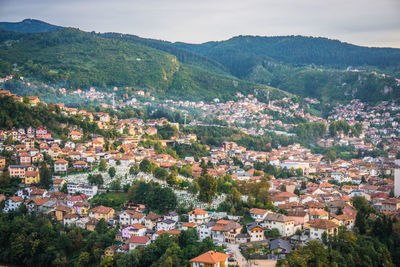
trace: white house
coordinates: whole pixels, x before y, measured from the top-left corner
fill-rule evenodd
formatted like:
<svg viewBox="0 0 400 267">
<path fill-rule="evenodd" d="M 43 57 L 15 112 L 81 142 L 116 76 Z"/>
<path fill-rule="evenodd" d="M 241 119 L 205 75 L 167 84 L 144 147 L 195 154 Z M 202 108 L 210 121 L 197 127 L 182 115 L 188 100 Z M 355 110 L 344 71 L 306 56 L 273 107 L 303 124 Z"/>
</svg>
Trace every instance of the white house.
<svg viewBox="0 0 400 267">
<path fill-rule="evenodd" d="M 22 203 L 23 205 L 24 199 L 18 196 L 13 196 L 15 197 L 10 197 L 5 203 L 4 212 L 7 212 L 17 210 Z"/>
<path fill-rule="evenodd" d="M 267 210 L 263 209 L 252 208 L 249 212 L 251 217 L 256 221 L 263 221 L 266 216 L 267 216 L 268 212 Z"/>
<path fill-rule="evenodd" d="M 200 241 L 206 238 L 207 237 L 211 237 L 211 230 L 214 226 L 217 223 L 213 222 L 208 222 L 203 224 L 198 227 L 197 228 L 198 233 Z"/>
<path fill-rule="evenodd" d="M 130 237 L 130 238 L 128 242 L 129 244 L 129 250 L 132 250 L 139 246 L 146 246 L 150 244 L 150 239 L 146 236 L 134 236 Z"/>
<path fill-rule="evenodd" d="M 156 228 L 157 226 L 157 231 L 163 230 L 168 231 L 174 229 L 176 225 L 176 221 L 169 219 L 165 219 L 162 221 L 158 222 Z"/>
<path fill-rule="evenodd" d="M 197 224 L 201 224 L 205 223 L 209 221 L 209 214 L 207 211 L 200 209 L 196 209 L 192 211 L 191 211 L 188 213 L 189 217 L 189 222 L 193 222 Z"/>
<path fill-rule="evenodd" d="M 281 214 L 273 213 L 269 213 L 264 220 L 263 223 L 264 228 L 268 229 L 272 230 L 270 229 L 276 228 L 282 236 L 290 236 L 294 234 L 295 230 L 294 224 L 295 220 L 291 218 Z"/>
<path fill-rule="evenodd" d="M 310 227 L 310 238 L 315 239 L 319 239 L 321 240 L 324 233 L 328 235 L 333 235 L 337 234 L 339 225 L 332 221 L 327 220 L 323 219 L 315 219 L 313 220 L 308 222 L 308 223 Z"/>
<path fill-rule="evenodd" d="M 136 223 L 143 224 L 145 219 L 145 214 L 143 213 L 131 210 L 126 210 L 122 212 L 121 212 L 119 216 L 119 223 L 122 225 L 130 225 Z"/>
</svg>

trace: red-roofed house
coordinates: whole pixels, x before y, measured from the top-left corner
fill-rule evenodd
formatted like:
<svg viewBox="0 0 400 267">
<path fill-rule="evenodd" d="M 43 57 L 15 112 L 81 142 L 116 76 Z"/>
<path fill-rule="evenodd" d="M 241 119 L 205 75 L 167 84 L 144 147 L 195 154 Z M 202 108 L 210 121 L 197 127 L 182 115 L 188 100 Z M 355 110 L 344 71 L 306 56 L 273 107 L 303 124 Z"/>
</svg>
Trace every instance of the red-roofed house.
<svg viewBox="0 0 400 267">
<path fill-rule="evenodd" d="M 130 238 L 128 242 L 129 244 L 129 250 L 132 250 L 139 246 L 148 246 L 146 245 L 150 244 L 150 239 L 146 236 L 134 236 L 130 237 Z"/>
<path fill-rule="evenodd" d="M 209 215 L 207 211 L 200 209 L 196 209 L 192 211 L 191 211 L 188 213 L 189 217 L 189 222 L 193 222 L 197 224 L 201 224 L 205 223 L 209 221 Z"/>
</svg>

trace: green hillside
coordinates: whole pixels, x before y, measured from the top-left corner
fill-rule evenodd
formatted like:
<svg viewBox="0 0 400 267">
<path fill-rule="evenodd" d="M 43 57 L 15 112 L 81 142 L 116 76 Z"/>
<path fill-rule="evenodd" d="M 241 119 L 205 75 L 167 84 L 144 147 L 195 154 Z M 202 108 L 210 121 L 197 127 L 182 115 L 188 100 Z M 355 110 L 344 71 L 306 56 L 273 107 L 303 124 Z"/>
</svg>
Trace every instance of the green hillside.
<svg viewBox="0 0 400 267">
<path fill-rule="evenodd" d="M 65 28 L 34 20 L 25 20 L 18 23 L 0 23 L 0 76 L 13 73 L 71 88 L 85 88 L 95 86 L 102 90 L 109 90 L 114 86 L 149 90 L 161 97 L 171 97 L 196 100 L 231 99 L 237 91 L 247 94 L 257 92 L 262 101 L 265 90 L 269 90 L 273 98 L 284 96 L 284 91 L 305 97 L 315 97 L 326 102 L 345 101 L 356 98 L 372 102 L 395 99 L 400 99 L 400 86 L 395 78 L 400 78 L 400 49 L 363 47 L 328 39 L 298 36 L 270 37 L 248 36 L 240 36 L 224 41 L 199 44 L 171 43 L 166 41 L 142 38 L 134 35 L 115 33 L 90 33 L 70 28 Z M 350 69 L 359 69 L 365 71 L 355 72 Z"/>
<path fill-rule="evenodd" d="M 393 77 L 384 77 L 372 74 L 371 71 L 375 70 L 379 73 L 391 74 L 395 77 L 400 77 L 400 49 L 386 48 L 372 48 L 362 47 L 323 38 L 317 38 L 297 36 L 279 37 L 238 36 L 226 41 L 205 43 L 197 45 L 181 43 L 175 43 L 174 46 L 202 55 L 218 62 L 225 66 L 231 74 L 239 78 L 269 85 L 302 96 L 317 97 L 324 100 L 345 100 L 355 98 L 360 98 L 366 101 L 376 101 L 400 98 L 400 88 Z M 348 67 L 356 68 L 368 71 L 358 73 L 346 71 Z"/>
<path fill-rule="evenodd" d="M 231 98 L 238 91 L 245 93 L 254 93 L 255 89 L 262 90 L 269 89 L 274 97 L 285 94 L 273 88 L 238 79 L 225 73 L 221 70 L 217 72 L 208 69 L 205 64 L 185 64 L 181 62 L 172 54 L 135 42 L 127 41 L 117 38 L 106 38 L 93 33 L 89 33 L 70 28 L 66 28 L 55 32 L 21 34 L 0 29 L 0 57 L 2 64 L 0 64 L 0 75 L 5 75 L 14 72 L 21 75 L 73 88 L 86 88 L 94 86 L 108 90 L 114 86 L 125 87 L 143 88 L 151 91 L 159 96 L 169 96 L 188 99 L 201 99 L 210 100 L 216 97 L 223 99 Z"/>
<path fill-rule="evenodd" d="M 13 31 L 24 32 L 29 32 L 27 33 L 36 32 L 52 32 L 57 31 L 62 29 L 62 27 L 50 24 L 39 20 L 31 19 L 24 19 L 23 21 L 19 22 L 0 22 L 0 28 L 1 28 Z"/>
</svg>

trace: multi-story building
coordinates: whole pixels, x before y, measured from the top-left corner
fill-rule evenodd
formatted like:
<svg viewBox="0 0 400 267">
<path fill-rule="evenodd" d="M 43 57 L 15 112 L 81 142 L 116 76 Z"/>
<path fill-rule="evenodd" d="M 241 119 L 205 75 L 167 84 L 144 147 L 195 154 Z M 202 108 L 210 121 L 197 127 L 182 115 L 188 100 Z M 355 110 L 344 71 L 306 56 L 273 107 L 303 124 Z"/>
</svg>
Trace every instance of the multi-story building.
<svg viewBox="0 0 400 267">
<path fill-rule="evenodd" d="M 191 211 L 188 213 L 189 217 L 189 222 L 193 222 L 197 224 L 201 224 L 205 223 L 209 221 L 209 215 L 207 211 L 200 209 L 196 209 L 192 211 Z"/>
</svg>

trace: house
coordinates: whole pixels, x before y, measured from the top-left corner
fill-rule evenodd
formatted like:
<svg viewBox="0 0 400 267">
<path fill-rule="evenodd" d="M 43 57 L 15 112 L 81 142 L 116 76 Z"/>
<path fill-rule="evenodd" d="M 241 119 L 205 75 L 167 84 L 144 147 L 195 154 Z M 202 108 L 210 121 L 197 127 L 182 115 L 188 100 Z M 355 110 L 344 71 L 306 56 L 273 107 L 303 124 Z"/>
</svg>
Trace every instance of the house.
<svg viewBox="0 0 400 267">
<path fill-rule="evenodd" d="M 246 243 L 251 242 L 250 237 L 251 236 L 247 233 L 243 233 L 245 234 L 240 234 L 236 236 L 235 241 L 238 244 Z"/>
<path fill-rule="evenodd" d="M 189 217 L 189 222 L 193 222 L 197 224 L 201 224 L 205 223 L 209 221 L 209 215 L 207 211 L 200 209 L 196 209 L 192 211 L 191 211 L 188 213 Z"/>
<path fill-rule="evenodd" d="M 31 163 L 31 156 L 27 153 L 21 153 L 19 156 L 19 163 L 22 165 L 30 165 Z"/>
<path fill-rule="evenodd" d="M 136 223 L 122 229 L 122 237 L 128 239 L 133 236 L 145 236 L 147 228 L 141 224 Z"/>
<path fill-rule="evenodd" d="M 7 200 L 6 200 L 4 209 L 2 210 L 5 212 L 13 211 L 18 209 L 21 204 L 23 204 L 24 201 L 23 198 L 22 198 L 18 196 L 13 196 L 15 197 L 11 197 Z"/>
<path fill-rule="evenodd" d="M 98 220 L 104 218 L 107 222 L 114 217 L 115 210 L 112 208 L 103 206 L 99 206 L 89 210 L 89 217 L 94 218 Z"/>
<path fill-rule="evenodd" d="M 268 213 L 268 211 L 264 209 L 251 208 L 249 212 L 251 217 L 256 221 L 263 221 L 266 216 Z"/>
<path fill-rule="evenodd" d="M 276 228 L 282 236 L 289 236 L 293 235 L 295 231 L 294 224 L 294 220 L 291 218 L 287 216 L 281 214 L 273 213 L 269 213 L 266 217 L 263 222 L 264 228 L 271 230 L 271 229 Z"/>
<path fill-rule="evenodd" d="M 54 172 L 57 173 L 62 172 L 66 172 L 68 169 L 68 161 L 64 159 L 60 159 L 56 161 L 55 160 L 54 167 Z"/>
<path fill-rule="evenodd" d="M 171 230 L 175 228 L 177 222 L 173 220 L 169 219 L 165 219 L 159 222 L 158 222 L 156 227 L 157 231 L 158 231 L 162 230 L 167 231 Z"/>
<path fill-rule="evenodd" d="M 89 185 L 74 183 L 68 183 L 67 186 L 68 193 L 72 195 L 76 193 L 77 192 L 79 192 L 86 195 L 89 199 L 96 195 L 98 190 L 98 187 L 94 185 Z"/>
<path fill-rule="evenodd" d="M 265 239 L 264 236 L 264 229 L 258 225 L 256 224 L 252 224 L 247 227 L 247 231 L 250 237 L 250 240 L 251 242 L 256 241 L 260 241 Z"/>
<path fill-rule="evenodd" d="M 40 101 L 39 97 L 37 96 L 28 96 L 29 102 L 30 105 L 32 106 L 36 106 Z"/>
<path fill-rule="evenodd" d="M 173 220 L 177 222 L 179 221 L 179 214 L 176 212 L 174 211 L 172 211 L 170 212 L 164 216 L 164 219 L 169 219 Z"/>
<path fill-rule="evenodd" d="M 73 167 L 76 169 L 87 169 L 88 167 L 88 163 L 84 161 L 77 161 L 73 163 Z"/>
<path fill-rule="evenodd" d="M 72 140 L 76 141 L 81 139 L 83 135 L 81 135 L 83 134 L 77 131 L 72 131 L 68 134 L 68 138 L 70 138 Z"/>
<path fill-rule="evenodd" d="M 326 211 L 322 209 L 310 209 L 309 212 L 309 219 L 312 220 L 317 218 L 322 219 L 329 219 L 329 213 Z"/>
<path fill-rule="evenodd" d="M 198 227 L 196 223 L 190 222 L 191 223 L 186 223 L 182 224 L 182 230 L 195 229 Z"/>
<path fill-rule="evenodd" d="M 143 224 L 145 219 L 145 214 L 143 213 L 132 210 L 124 210 L 126 211 L 121 212 L 119 216 L 119 223 L 122 225 L 130 225 L 136 223 L 138 223 Z"/>
<path fill-rule="evenodd" d="M 332 221 L 341 226 L 345 226 L 347 229 L 352 230 L 355 224 L 355 215 L 345 214 L 338 215 L 332 214 Z"/>
<path fill-rule="evenodd" d="M 76 213 L 83 216 L 87 216 L 88 212 L 90 208 L 90 204 L 85 202 L 79 201 L 80 202 L 76 202 L 73 206 L 74 211 L 75 209 L 75 213 Z"/>
<path fill-rule="evenodd" d="M 235 239 L 238 234 L 240 234 L 242 227 L 239 223 L 231 221 L 225 220 L 219 220 L 219 222 L 218 220 L 212 229 L 211 228 L 212 235 L 212 239 L 220 242 L 235 243 Z"/>
<path fill-rule="evenodd" d="M 36 184 L 38 184 L 40 181 L 40 175 L 38 171 L 26 171 L 25 174 L 25 178 L 24 176 L 23 182 L 25 185 Z"/>
<path fill-rule="evenodd" d="M 211 231 L 213 227 L 214 227 L 216 223 L 214 222 L 208 222 L 203 224 L 198 227 L 197 226 L 197 230 L 199 237 L 199 239 L 202 240 L 207 237 L 211 237 Z"/>
<path fill-rule="evenodd" d="M 150 230 L 154 230 L 158 222 L 162 220 L 162 217 L 156 213 L 150 212 L 145 218 L 145 224 L 146 228 Z"/>
<path fill-rule="evenodd" d="M 55 216 L 57 221 L 61 221 L 63 220 L 65 215 L 69 214 L 73 214 L 74 212 L 75 211 L 71 208 L 66 206 L 57 206 L 55 210 Z"/>
<path fill-rule="evenodd" d="M 385 212 L 390 212 L 388 213 L 396 212 L 400 207 L 400 203 L 399 199 L 393 198 L 392 199 L 388 199 L 383 201 L 382 204 L 382 211 Z"/>
<path fill-rule="evenodd" d="M 321 240 L 324 233 L 328 235 L 333 235 L 337 234 L 339 225 L 332 221 L 323 219 L 315 219 L 313 220 L 308 222 L 308 224 L 310 228 L 310 238 L 315 239 L 319 239 Z"/>
<path fill-rule="evenodd" d="M 29 212 L 39 212 L 41 210 L 41 206 L 48 202 L 50 200 L 47 198 L 35 198 L 37 199 L 32 199 L 24 202 L 27 207 Z"/>
<path fill-rule="evenodd" d="M 66 181 L 63 179 L 56 179 L 54 180 L 53 181 L 53 191 L 58 192 L 60 192 L 64 184 L 66 184 Z"/>
<path fill-rule="evenodd" d="M 271 200 L 275 207 L 276 205 L 276 208 L 279 204 L 283 204 L 293 202 L 299 202 L 299 198 L 296 194 L 288 192 L 282 192 L 272 197 L 271 196 Z"/>
<path fill-rule="evenodd" d="M 63 224 L 66 225 L 75 225 L 76 221 L 81 217 L 77 214 L 66 214 L 63 218 Z"/>
<path fill-rule="evenodd" d="M 130 237 L 130 238 L 128 242 L 129 244 L 129 250 L 132 250 L 139 246 L 148 246 L 146 245 L 150 244 L 150 239 L 146 236 L 134 236 Z"/>
<path fill-rule="evenodd" d="M 26 166 L 22 165 L 9 165 L 8 169 L 10 177 L 13 178 L 13 177 L 24 178 L 25 176 L 25 172 Z"/>
<path fill-rule="evenodd" d="M 276 252 L 280 254 L 290 254 L 291 250 L 291 246 L 289 241 L 281 239 L 275 239 L 270 242 L 270 250 L 274 252 Z"/>
<path fill-rule="evenodd" d="M 190 260 L 191 267 L 226 267 L 228 266 L 228 262 L 227 260 L 229 256 L 226 254 L 214 251 L 209 251 L 201 255 Z"/>
</svg>

